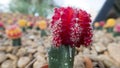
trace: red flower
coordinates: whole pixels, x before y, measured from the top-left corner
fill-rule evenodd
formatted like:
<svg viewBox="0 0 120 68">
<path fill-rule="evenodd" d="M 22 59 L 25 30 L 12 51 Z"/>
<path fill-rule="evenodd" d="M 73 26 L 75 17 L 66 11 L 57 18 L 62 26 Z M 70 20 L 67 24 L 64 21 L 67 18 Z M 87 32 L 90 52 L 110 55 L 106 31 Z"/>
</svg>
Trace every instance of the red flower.
<svg viewBox="0 0 120 68">
<path fill-rule="evenodd" d="M 116 32 L 120 32 L 120 24 L 117 24 L 114 28 L 115 33 Z"/>
<path fill-rule="evenodd" d="M 101 20 L 100 25 L 102 28 L 105 24 L 105 22 L 103 21 L 102 22 Z"/>
<path fill-rule="evenodd" d="M 0 22 L 0 27 L 4 27 L 4 26 L 3 22 Z"/>
<path fill-rule="evenodd" d="M 86 46 L 90 45 L 91 41 L 92 43 L 92 39 L 91 39 L 93 34 L 92 33 L 92 28 L 90 23 L 91 21 L 90 16 L 87 12 L 80 9 L 79 11 L 79 9 L 75 9 L 70 7 L 65 8 L 63 7 L 59 8 L 55 8 L 54 16 L 52 18 L 51 27 L 53 38 L 53 44 L 56 46 L 64 45 L 68 45 L 73 46 L 80 47 L 80 45 L 84 45 Z"/>
</svg>

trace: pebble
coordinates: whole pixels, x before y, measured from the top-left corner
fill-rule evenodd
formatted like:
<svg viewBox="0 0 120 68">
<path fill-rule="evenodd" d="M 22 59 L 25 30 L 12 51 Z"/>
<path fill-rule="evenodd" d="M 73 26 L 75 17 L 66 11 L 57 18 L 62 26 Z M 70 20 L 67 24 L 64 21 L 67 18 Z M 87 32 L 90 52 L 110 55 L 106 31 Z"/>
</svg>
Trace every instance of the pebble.
<svg viewBox="0 0 120 68">
<path fill-rule="evenodd" d="M 20 57 L 19 61 L 18 59 L 18 64 L 17 62 L 18 67 L 23 68 L 30 62 L 30 58 L 28 57 Z"/>
</svg>

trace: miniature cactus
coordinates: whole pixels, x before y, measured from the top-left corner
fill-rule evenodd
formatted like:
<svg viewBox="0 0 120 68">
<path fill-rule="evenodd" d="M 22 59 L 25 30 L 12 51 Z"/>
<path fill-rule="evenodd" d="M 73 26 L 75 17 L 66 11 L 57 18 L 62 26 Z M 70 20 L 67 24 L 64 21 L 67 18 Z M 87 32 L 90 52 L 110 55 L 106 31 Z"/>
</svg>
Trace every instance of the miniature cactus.
<svg viewBox="0 0 120 68">
<path fill-rule="evenodd" d="M 104 23 L 105 25 L 104 21 L 99 21 L 101 22 L 95 22 L 94 25 L 95 28 L 100 30 L 103 29 Z"/>
<path fill-rule="evenodd" d="M 115 36 L 120 36 L 120 24 L 116 24 L 114 28 L 114 36 L 117 37 Z"/>
<path fill-rule="evenodd" d="M 95 22 L 94 25 L 95 29 L 99 29 L 100 25 L 99 22 Z"/>
<path fill-rule="evenodd" d="M 24 33 L 26 30 L 27 21 L 25 20 L 20 20 L 19 19 L 18 24 L 22 29 Z"/>
<path fill-rule="evenodd" d="M 105 22 L 103 21 L 98 22 L 100 23 L 100 26 L 102 29 L 105 24 Z"/>
<path fill-rule="evenodd" d="M 92 28 L 90 23 L 91 21 L 90 16 L 87 12 L 83 10 L 70 7 L 65 7 L 67 8 L 62 7 L 60 8 L 55 8 L 54 16 L 52 18 L 52 22 L 50 24 L 51 29 L 53 38 L 52 42 L 53 44 L 50 49 L 48 53 L 49 57 L 49 68 L 73 68 L 73 65 L 75 53 L 75 47 L 80 47 L 81 45 L 85 46 L 89 46 L 91 44 L 92 40 L 92 38 L 91 40 L 93 34 L 92 33 Z"/>
<path fill-rule="evenodd" d="M 38 20 L 35 24 L 36 28 L 36 30 L 40 30 L 39 26 L 39 22 Z"/>
<path fill-rule="evenodd" d="M 0 31 L 3 31 L 5 28 L 3 22 L 0 22 Z"/>
<path fill-rule="evenodd" d="M 12 42 L 13 46 L 20 46 L 21 44 L 21 38 L 22 32 L 20 28 L 16 25 L 12 25 L 10 26 L 6 29 L 6 33 L 8 37 L 8 38 L 12 39 Z"/>
<path fill-rule="evenodd" d="M 41 33 L 41 37 L 48 35 L 47 34 L 45 31 L 46 27 L 47 29 L 47 24 L 45 20 L 40 21 L 38 24 L 39 29 L 40 27 Z"/>
<path fill-rule="evenodd" d="M 104 26 L 107 30 L 107 32 L 113 32 L 113 28 L 115 25 L 115 21 L 116 23 L 115 19 L 111 18 L 107 20 L 105 25 Z"/>
<path fill-rule="evenodd" d="M 11 25 L 12 23 L 13 25 L 13 21 L 12 20 L 8 20 L 7 23 Z"/>
<path fill-rule="evenodd" d="M 27 25 L 28 28 L 31 29 L 32 29 L 34 24 L 30 22 L 28 22 Z"/>
</svg>

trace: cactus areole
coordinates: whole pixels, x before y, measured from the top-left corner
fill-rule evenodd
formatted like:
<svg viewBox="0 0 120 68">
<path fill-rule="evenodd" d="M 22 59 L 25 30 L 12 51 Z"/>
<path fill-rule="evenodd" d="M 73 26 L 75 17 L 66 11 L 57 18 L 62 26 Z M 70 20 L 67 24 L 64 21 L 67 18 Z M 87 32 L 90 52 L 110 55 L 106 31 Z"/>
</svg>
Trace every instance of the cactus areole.
<svg viewBox="0 0 120 68">
<path fill-rule="evenodd" d="M 55 8 L 54 10 L 54 14 L 52 18 L 52 20 L 50 24 L 52 35 L 53 39 L 52 40 L 53 45 L 49 51 L 49 68 L 73 68 L 74 57 L 75 53 L 75 47 L 80 47 L 81 45 L 85 46 L 89 46 L 91 44 L 92 40 L 92 38 L 91 40 L 93 34 L 92 33 L 92 28 L 91 23 L 90 14 L 89 14 L 85 11 L 80 9 L 69 7 L 62 7 L 58 8 Z"/>
</svg>

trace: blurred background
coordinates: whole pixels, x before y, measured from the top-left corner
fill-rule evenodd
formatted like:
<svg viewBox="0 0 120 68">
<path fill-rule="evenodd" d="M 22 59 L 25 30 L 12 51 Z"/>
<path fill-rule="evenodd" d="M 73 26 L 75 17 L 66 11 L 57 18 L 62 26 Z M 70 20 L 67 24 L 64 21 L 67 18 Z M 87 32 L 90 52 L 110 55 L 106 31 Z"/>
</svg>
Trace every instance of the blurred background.
<svg viewBox="0 0 120 68">
<path fill-rule="evenodd" d="M 61 1 L 55 0 L 19 0 L 21 1 L 17 0 L 3 0 L 5 1 L 0 1 L 0 12 L 16 13 L 29 14 L 37 15 L 42 16 L 49 17 L 51 16 L 53 12 L 53 8 L 56 7 L 66 6 L 70 6 L 79 8 L 83 9 L 87 11 L 92 15 L 92 19 L 94 19 L 96 17 L 100 10 L 103 6 L 105 4 L 106 0 L 98 0 L 100 1 L 96 0 L 92 0 L 92 1 L 87 0 L 83 1 L 79 0 L 68 0 L 70 1 L 64 0 L 59 0 Z M 112 9 L 108 12 L 110 16 L 110 14 L 112 14 L 116 15 L 113 17 L 118 16 L 119 16 L 119 9 L 120 11 L 119 4 L 119 0 L 115 0 L 115 2 L 113 6 L 109 8 L 111 8 Z"/>
</svg>

